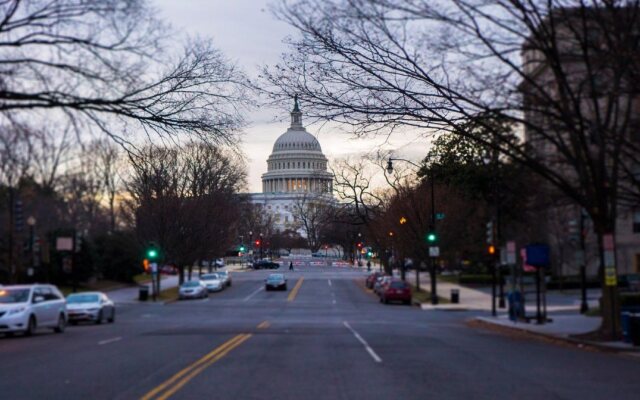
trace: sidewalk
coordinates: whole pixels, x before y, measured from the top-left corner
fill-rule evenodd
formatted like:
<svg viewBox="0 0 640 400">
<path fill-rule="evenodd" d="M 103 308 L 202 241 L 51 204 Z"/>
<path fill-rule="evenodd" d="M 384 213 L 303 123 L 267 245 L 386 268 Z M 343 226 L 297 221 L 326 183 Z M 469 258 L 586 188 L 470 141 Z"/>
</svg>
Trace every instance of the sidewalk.
<svg viewBox="0 0 640 400">
<path fill-rule="evenodd" d="M 587 346 L 607 351 L 640 353 L 640 348 L 621 341 L 605 342 L 596 342 L 580 339 L 576 337 L 597 330 L 601 324 L 601 318 L 585 316 L 579 313 L 580 305 L 580 293 L 576 291 L 563 292 L 553 291 L 547 293 L 547 316 L 551 321 L 544 324 L 537 324 L 533 321 L 529 323 L 522 321 L 513 321 L 509 320 L 506 308 L 502 309 L 498 308 L 496 317 L 488 316 L 476 316 L 473 320 L 507 330 L 524 332 L 581 346 Z M 441 304 L 437 305 L 425 304 L 420 305 L 423 310 L 474 311 L 490 312 L 492 302 L 491 287 L 471 288 L 438 280 L 437 289 L 439 296 L 449 298 L 452 288 L 460 291 L 460 304 Z M 597 307 L 600 290 L 594 289 L 589 291 L 587 300 L 591 308 Z M 430 281 L 428 273 L 420 273 L 420 279 L 421 289 L 430 290 Z M 527 304 L 527 315 L 535 314 L 534 302 L 530 300 Z M 415 284 L 415 271 L 411 271 L 406 276 L 408 282 Z"/>
</svg>

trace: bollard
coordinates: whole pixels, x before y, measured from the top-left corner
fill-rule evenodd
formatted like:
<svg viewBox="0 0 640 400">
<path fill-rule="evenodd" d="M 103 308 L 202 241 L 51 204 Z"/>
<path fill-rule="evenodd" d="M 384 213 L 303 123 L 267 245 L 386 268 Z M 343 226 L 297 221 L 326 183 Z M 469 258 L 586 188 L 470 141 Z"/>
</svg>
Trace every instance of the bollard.
<svg viewBox="0 0 640 400">
<path fill-rule="evenodd" d="M 451 303 L 453 304 L 457 304 L 460 302 L 459 289 L 451 289 Z"/>
</svg>

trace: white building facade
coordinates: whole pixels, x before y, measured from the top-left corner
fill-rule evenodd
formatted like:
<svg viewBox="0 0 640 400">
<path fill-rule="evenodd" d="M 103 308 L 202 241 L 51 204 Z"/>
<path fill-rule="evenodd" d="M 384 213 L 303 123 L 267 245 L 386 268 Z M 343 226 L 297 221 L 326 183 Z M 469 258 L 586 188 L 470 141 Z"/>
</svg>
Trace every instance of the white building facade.
<svg viewBox="0 0 640 400">
<path fill-rule="evenodd" d="M 302 115 L 296 97 L 291 115 L 291 124 L 287 131 L 280 136 L 274 144 L 272 152 L 267 161 L 267 172 L 262 175 L 262 193 L 254 193 L 250 195 L 252 203 L 262 208 L 264 212 L 272 213 L 276 229 L 281 232 L 290 229 L 297 230 L 304 235 L 295 220 L 293 211 L 296 205 L 307 199 L 313 198 L 313 201 L 332 201 L 333 175 L 327 171 L 327 158 L 323 155 L 319 141 L 302 126 Z"/>
</svg>

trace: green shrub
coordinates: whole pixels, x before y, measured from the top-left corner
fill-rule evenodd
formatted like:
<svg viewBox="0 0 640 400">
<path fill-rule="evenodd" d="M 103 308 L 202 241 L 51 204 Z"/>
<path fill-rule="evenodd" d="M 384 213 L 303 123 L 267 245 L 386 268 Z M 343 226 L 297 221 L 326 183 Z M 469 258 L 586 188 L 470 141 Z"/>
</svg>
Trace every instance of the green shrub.
<svg viewBox="0 0 640 400">
<path fill-rule="evenodd" d="M 460 275 L 458 280 L 460 284 L 481 284 L 483 285 L 490 284 L 494 281 L 492 275 L 480 274 L 473 275 L 469 274 Z"/>
</svg>

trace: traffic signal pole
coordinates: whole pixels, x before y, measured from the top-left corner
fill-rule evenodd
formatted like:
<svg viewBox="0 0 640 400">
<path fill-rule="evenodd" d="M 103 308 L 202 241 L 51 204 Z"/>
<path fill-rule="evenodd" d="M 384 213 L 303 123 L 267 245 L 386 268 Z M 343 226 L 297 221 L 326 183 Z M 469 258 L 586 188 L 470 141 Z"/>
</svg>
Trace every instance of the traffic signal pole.
<svg viewBox="0 0 640 400">
<path fill-rule="evenodd" d="M 437 289 L 435 257 L 430 257 L 430 266 L 431 300 L 431 305 L 437 305 L 438 303 Z M 430 232 L 435 235 L 435 202 L 434 189 L 433 166 L 430 170 L 430 176 L 431 202 L 431 228 Z M 419 268 L 419 266 L 416 266 L 416 272 Z"/>
</svg>

